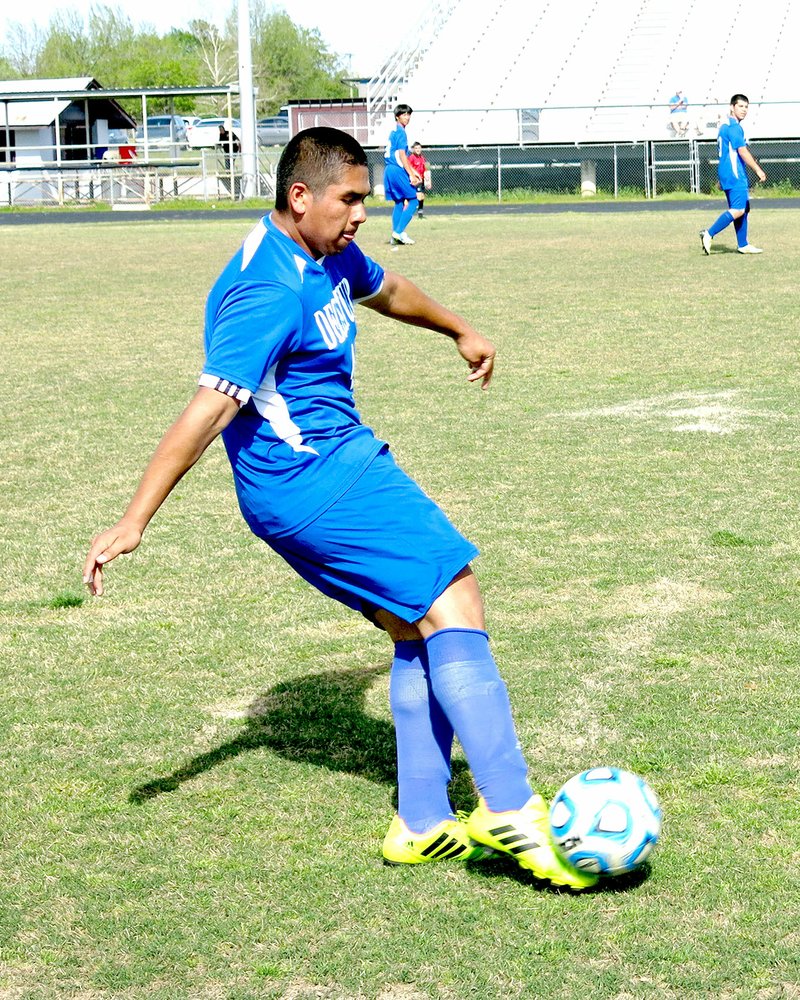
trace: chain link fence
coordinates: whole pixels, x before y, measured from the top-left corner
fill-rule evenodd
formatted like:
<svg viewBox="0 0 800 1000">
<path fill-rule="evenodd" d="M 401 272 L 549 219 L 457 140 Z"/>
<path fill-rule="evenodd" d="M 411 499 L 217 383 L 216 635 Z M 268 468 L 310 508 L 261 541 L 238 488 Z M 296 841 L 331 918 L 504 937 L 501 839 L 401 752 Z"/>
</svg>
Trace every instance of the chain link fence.
<svg viewBox="0 0 800 1000">
<path fill-rule="evenodd" d="M 705 138 L 634 143 L 472 146 L 440 146 L 423 149 L 431 174 L 430 198 L 513 200 L 544 194 L 650 198 L 670 192 L 709 194 L 717 190 L 717 142 Z M 15 166 L 0 164 L 0 204 L 9 207 L 85 206 L 97 204 L 124 207 L 137 207 L 188 199 L 200 203 L 240 199 L 242 192 L 241 157 L 222 148 L 178 151 L 178 157 L 117 162 L 110 160 L 65 165 Z M 800 189 L 800 138 L 751 141 L 750 148 L 768 174 L 767 188 L 786 195 Z M 272 200 L 280 147 L 259 148 L 255 196 Z M 383 150 L 367 150 L 375 196 L 382 197 Z"/>
<path fill-rule="evenodd" d="M 649 198 L 670 192 L 709 194 L 717 190 L 717 144 L 712 139 L 613 144 L 456 147 L 434 147 L 423 150 L 431 175 L 431 197 L 439 195 L 452 200 L 489 195 L 501 201 L 542 194 L 627 196 Z M 748 145 L 769 176 L 765 187 L 789 193 L 800 190 L 800 139 L 755 141 Z M 376 193 L 382 193 L 383 151 L 369 151 L 369 159 Z"/>
</svg>

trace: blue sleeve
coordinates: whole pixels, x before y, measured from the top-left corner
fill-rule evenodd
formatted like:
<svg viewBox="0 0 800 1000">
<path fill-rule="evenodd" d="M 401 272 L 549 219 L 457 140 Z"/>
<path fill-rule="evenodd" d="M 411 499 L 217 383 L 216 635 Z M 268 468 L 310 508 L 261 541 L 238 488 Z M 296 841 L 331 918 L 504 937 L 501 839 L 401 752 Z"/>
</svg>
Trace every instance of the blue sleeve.
<svg viewBox="0 0 800 1000">
<path fill-rule="evenodd" d="M 358 247 L 354 246 L 360 259 L 360 270 L 358 282 L 350 285 L 354 300 L 369 298 L 378 292 L 382 286 L 384 275 L 384 269 L 376 262 L 362 253 Z"/>
<path fill-rule="evenodd" d="M 398 151 L 407 151 L 407 144 L 406 133 L 402 126 L 398 125 L 391 135 L 391 161 L 400 165 L 397 155 Z"/>
<path fill-rule="evenodd" d="M 741 124 L 737 123 L 729 127 L 729 141 L 732 147 L 737 150 L 741 147 L 747 145 L 743 129 Z"/>
<path fill-rule="evenodd" d="M 252 392 L 257 391 L 269 369 L 284 355 L 295 348 L 302 331 L 302 306 L 296 294 L 284 285 L 261 282 L 238 282 L 229 287 L 217 303 L 208 303 L 206 321 L 206 360 L 202 372 L 229 381 Z"/>
</svg>

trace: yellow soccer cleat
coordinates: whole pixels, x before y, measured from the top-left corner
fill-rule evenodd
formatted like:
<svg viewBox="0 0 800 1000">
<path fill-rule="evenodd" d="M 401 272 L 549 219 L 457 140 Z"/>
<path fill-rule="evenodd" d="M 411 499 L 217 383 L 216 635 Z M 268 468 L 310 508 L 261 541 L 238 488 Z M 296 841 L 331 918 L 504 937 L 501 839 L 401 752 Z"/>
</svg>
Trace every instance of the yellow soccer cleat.
<svg viewBox="0 0 800 1000">
<path fill-rule="evenodd" d="M 421 834 L 410 831 L 402 819 L 395 815 L 385 836 L 382 851 L 385 864 L 391 865 L 412 864 L 456 860 L 460 861 L 475 860 L 492 856 L 494 852 L 482 845 L 473 843 L 467 833 L 464 814 L 459 814 L 456 819 L 442 821 L 430 830 Z"/>
<path fill-rule="evenodd" d="M 483 799 L 467 820 L 466 829 L 471 839 L 512 857 L 522 868 L 531 871 L 536 878 L 549 881 L 553 885 L 579 891 L 596 885 L 599 878 L 596 874 L 579 870 L 563 859 L 556 849 L 551 832 L 547 805 L 541 795 L 534 795 L 521 810 L 490 812 Z"/>
</svg>

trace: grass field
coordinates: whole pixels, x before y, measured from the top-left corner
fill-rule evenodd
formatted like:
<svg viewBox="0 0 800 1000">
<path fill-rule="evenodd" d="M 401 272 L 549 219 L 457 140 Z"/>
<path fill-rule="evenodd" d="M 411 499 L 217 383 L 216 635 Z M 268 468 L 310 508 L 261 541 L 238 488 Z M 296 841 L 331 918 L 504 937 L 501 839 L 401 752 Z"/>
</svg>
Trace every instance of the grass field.
<svg viewBox="0 0 800 1000">
<path fill-rule="evenodd" d="M 541 889 L 506 865 L 385 869 L 379 845 L 393 809 L 393 737 L 387 702 L 389 648 L 384 637 L 361 619 L 309 590 L 249 535 L 238 514 L 224 452 L 217 444 L 168 500 L 136 554 L 116 561 L 101 601 L 84 599 L 79 570 L 91 534 L 116 520 L 161 432 L 194 392 L 205 291 L 250 225 L 237 219 L 0 227 L 3 282 L 2 644 L 4 652 L 0 915 L 0 1000 L 67 997 L 124 1000 L 581 1000 L 585 998 L 771 1000 L 800 997 L 800 719 L 798 463 L 798 212 L 755 205 L 750 233 L 769 252 L 749 259 L 733 252 L 732 232 L 719 238 L 710 259 L 700 254 L 697 213 L 436 217 L 413 224 L 417 247 L 389 249 L 384 219 L 363 228 L 362 247 L 465 314 L 499 345 L 497 377 L 489 394 L 470 387 L 450 342 L 362 311 L 357 392 L 363 415 L 483 553 L 477 562 L 495 653 L 508 685 L 534 782 L 549 796 L 576 770 L 612 762 L 646 775 L 666 812 L 663 839 L 645 875 L 576 898 Z M 462 763 L 452 791 L 459 808 L 475 801 Z"/>
</svg>

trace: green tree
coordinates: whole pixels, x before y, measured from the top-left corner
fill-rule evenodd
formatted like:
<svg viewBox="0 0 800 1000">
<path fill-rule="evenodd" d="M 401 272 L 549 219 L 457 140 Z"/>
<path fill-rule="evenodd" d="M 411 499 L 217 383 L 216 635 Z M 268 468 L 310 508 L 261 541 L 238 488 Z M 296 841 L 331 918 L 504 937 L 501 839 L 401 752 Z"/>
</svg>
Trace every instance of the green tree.
<svg viewBox="0 0 800 1000">
<path fill-rule="evenodd" d="M 34 76 L 49 78 L 84 76 L 94 76 L 95 72 L 93 47 L 87 35 L 82 17 L 76 10 L 62 10 L 53 15 L 46 30 L 44 40 L 36 60 Z"/>
<path fill-rule="evenodd" d="M 236 37 L 227 32 L 222 32 L 214 25 L 204 20 L 192 20 L 189 25 L 189 30 L 194 41 L 198 64 L 198 77 L 200 85 L 223 86 L 237 82 L 238 72 L 237 43 Z M 196 111 L 214 115 L 227 115 L 227 101 L 223 98 L 209 98 L 199 100 Z"/>
<path fill-rule="evenodd" d="M 16 22 L 11 22 L 8 27 L 6 39 L 6 49 L 2 55 L 3 68 L 2 73 L 4 79 L 28 78 L 35 75 L 38 57 L 44 42 L 44 32 L 36 26 L 26 26 Z"/>
<path fill-rule="evenodd" d="M 264 0 L 251 0 L 251 23 L 254 83 L 258 90 L 258 114 L 272 114 L 292 99 L 341 98 L 349 96 L 349 88 L 340 81 L 347 70 L 340 57 L 330 52 L 316 29 L 306 29 L 295 24 L 284 10 L 267 9 Z M 236 30 L 231 17 L 228 23 L 229 33 Z"/>
<path fill-rule="evenodd" d="M 54 14 L 45 30 L 12 24 L 7 37 L 7 51 L 1 54 L 8 68 L 0 73 L 10 78 L 94 77 L 107 89 L 152 89 L 227 85 L 237 81 L 237 21 L 234 7 L 222 31 L 205 20 L 193 20 L 187 30 L 174 28 L 163 36 L 147 25 L 137 27 L 120 8 L 94 3 L 86 21 L 76 9 L 64 8 Z M 258 89 L 258 114 L 272 114 L 292 99 L 336 98 L 348 96 L 349 89 L 340 80 L 347 70 L 340 57 L 328 50 L 318 31 L 298 27 L 284 10 L 268 8 L 265 0 L 251 0 L 251 22 L 254 84 Z M 147 106 L 154 111 L 173 109 L 183 113 L 195 111 L 195 97 L 152 99 Z M 199 110 L 223 113 L 227 108 L 226 103 L 206 100 Z"/>
<path fill-rule="evenodd" d="M 190 22 L 189 29 L 194 40 L 200 63 L 200 71 L 205 83 L 215 86 L 225 85 L 236 81 L 238 72 L 236 38 L 228 33 L 223 34 L 216 26 L 204 20 L 194 20 Z"/>
</svg>

